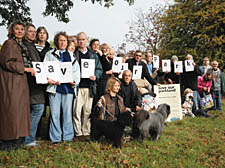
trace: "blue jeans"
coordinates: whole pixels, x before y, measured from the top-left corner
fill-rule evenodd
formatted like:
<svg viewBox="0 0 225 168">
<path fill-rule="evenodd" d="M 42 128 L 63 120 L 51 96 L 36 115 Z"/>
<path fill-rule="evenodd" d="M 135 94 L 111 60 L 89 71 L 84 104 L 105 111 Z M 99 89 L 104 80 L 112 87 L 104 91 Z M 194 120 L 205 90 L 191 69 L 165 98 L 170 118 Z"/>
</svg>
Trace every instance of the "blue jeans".
<svg viewBox="0 0 225 168">
<path fill-rule="evenodd" d="M 58 93 L 54 94 L 50 93 L 49 96 L 49 102 L 51 115 L 50 120 L 50 126 L 49 135 L 52 142 L 61 142 L 63 138 L 63 141 L 72 141 L 72 140 L 74 136 L 74 131 L 72 119 L 72 108 L 73 98 L 73 94 L 64 94 Z M 60 119 L 60 113 L 62 109 L 62 118 L 63 116 L 62 123 L 62 128 L 61 130 Z"/>
<path fill-rule="evenodd" d="M 198 104 L 199 100 L 198 96 L 199 98 L 199 96 L 197 91 L 193 91 L 193 94 L 194 98 L 193 96 L 193 101 L 195 104 L 196 110 L 200 109 L 199 108 Z"/>
<path fill-rule="evenodd" d="M 30 136 L 26 136 L 25 139 L 24 144 L 28 144 L 34 141 L 35 139 L 36 132 L 37 130 L 38 124 L 42 115 L 44 111 L 44 104 L 34 104 L 30 105 L 30 125 L 31 123 L 30 132 Z"/>
<path fill-rule="evenodd" d="M 213 95 L 214 109 L 214 110 L 218 109 L 216 110 L 222 110 L 221 97 L 221 91 L 213 91 Z"/>
</svg>

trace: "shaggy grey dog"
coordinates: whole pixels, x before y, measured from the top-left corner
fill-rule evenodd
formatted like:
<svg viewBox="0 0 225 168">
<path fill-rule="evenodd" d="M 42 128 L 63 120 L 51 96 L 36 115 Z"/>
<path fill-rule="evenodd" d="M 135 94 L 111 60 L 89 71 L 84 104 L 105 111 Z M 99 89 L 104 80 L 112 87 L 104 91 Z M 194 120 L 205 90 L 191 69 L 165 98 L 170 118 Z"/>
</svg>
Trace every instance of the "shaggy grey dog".
<svg viewBox="0 0 225 168">
<path fill-rule="evenodd" d="M 162 132 L 162 130 L 165 124 L 165 122 L 168 117 L 170 113 L 170 106 L 167 104 L 160 104 L 157 109 L 156 112 L 149 113 L 145 120 L 138 126 L 140 135 L 141 135 L 141 139 L 144 140 L 148 135 L 148 134 L 150 135 L 152 140 L 158 140 Z"/>
</svg>

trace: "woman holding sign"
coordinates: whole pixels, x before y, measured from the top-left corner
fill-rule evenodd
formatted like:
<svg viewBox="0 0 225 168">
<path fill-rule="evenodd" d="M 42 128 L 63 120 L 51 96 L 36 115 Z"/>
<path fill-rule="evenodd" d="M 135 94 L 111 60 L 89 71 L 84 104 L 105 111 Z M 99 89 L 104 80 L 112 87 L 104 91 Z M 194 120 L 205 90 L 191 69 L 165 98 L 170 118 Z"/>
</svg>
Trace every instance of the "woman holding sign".
<svg viewBox="0 0 225 168">
<path fill-rule="evenodd" d="M 101 78 L 97 89 L 98 91 L 97 99 L 99 99 L 105 92 L 106 85 L 107 81 L 110 77 L 114 77 L 112 76 L 118 77 L 118 73 L 113 73 L 112 67 L 113 61 L 113 60 L 115 53 L 113 49 L 110 49 L 109 53 L 107 55 L 103 55 L 100 59 L 102 66 L 103 71 L 102 76 Z"/>
<path fill-rule="evenodd" d="M 48 84 L 47 91 L 49 94 L 49 102 L 51 115 L 50 120 L 50 128 L 49 132 L 51 143 L 58 143 L 62 141 L 72 141 L 74 136 L 74 132 L 72 118 L 72 105 L 75 92 L 76 94 L 76 89 L 80 81 L 80 69 L 79 65 L 74 56 L 73 53 L 66 50 L 68 45 L 68 35 L 64 32 L 60 32 L 55 35 L 54 39 L 54 43 L 57 49 L 50 50 L 46 55 L 44 61 L 49 63 L 52 61 L 59 62 L 59 64 L 62 67 L 62 63 L 72 63 L 72 71 L 71 82 L 66 83 L 61 83 L 61 81 L 57 81 L 53 79 L 48 79 Z M 60 113 L 62 109 L 62 128 L 61 129 L 60 122 Z M 59 72 L 66 73 L 65 68 L 62 68 Z M 54 62 L 51 67 L 54 68 Z M 62 74 L 56 74 L 57 77 Z M 50 71 L 53 73 L 55 71 Z M 67 70 L 70 68 L 66 69 Z"/>
<path fill-rule="evenodd" d="M 4 141 L 0 145 L 0 149 L 7 150 L 19 147 L 22 142 L 22 137 L 29 136 L 30 132 L 30 111 L 29 90 L 26 72 L 34 75 L 34 71 L 33 68 L 29 68 L 31 62 L 29 61 L 28 56 L 28 52 L 22 41 L 25 34 L 25 25 L 20 21 L 15 21 L 10 25 L 8 33 L 8 37 L 9 39 L 5 41 L 1 49 L 0 56 L 0 91 L 1 95 L 0 108 L 0 141 Z"/>
</svg>

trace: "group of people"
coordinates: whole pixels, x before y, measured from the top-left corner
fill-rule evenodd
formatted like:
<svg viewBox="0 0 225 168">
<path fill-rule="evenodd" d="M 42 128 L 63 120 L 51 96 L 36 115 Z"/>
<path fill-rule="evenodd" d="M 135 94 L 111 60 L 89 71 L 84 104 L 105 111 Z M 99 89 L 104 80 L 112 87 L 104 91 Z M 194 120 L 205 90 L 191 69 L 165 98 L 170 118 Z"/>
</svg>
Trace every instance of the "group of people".
<svg viewBox="0 0 225 168">
<path fill-rule="evenodd" d="M 204 92 L 211 92 L 215 99 L 215 109 L 221 110 L 221 95 L 224 90 L 224 75 L 218 67 L 217 61 L 213 61 L 212 68 L 209 64 L 209 60 L 206 56 L 203 60 L 204 65 L 200 67 L 194 63 L 194 71 L 179 73 L 174 73 L 173 63 L 178 60 L 178 56 L 172 56 L 171 60 L 172 64 L 171 68 L 171 72 L 163 72 L 159 69 L 153 67 L 153 52 L 145 52 L 145 59 L 142 52 L 138 50 L 134 53 L 134 57 L 127 59 L 124 56 L 122 61 L 128 63 L 128 70 L 123 71 L 121 80 L 119 77 L 120 73 L 113 72 L 112 67 L 115 51 L 105 43 L 101 45 L 99 39 L 92 39 L 88 47 L 88 36 L 83 32 L 78 33 L 77 36 L 69 36 L 64 32 L 58 32 L 54 37 L 54 43 L 55 49 L 51 47 L 48 41 L 48 33 L 45 27 L 36 27 L 30 23 L 25 24 L 20 21 L 15 21 L 10 26 L 8 32 L 8 40 L 5 41 L 0 52 L 0 92 L 2 96 L 0 100 L 0 148 L 5 149 L 16 148 L 23 144 L 30 146 L 34 146 L 38 145 L 35 139 L 37 128 L 43 114 L 46 110 L 46 106 L 49 105 L 50 114 L 49 135 L 50 140 L 54 144 L 75 139 L 82 140 L 89 137 L 91 128 L 90 115 L 94 112 L 96 119 L 115 121 L 121 112 L 130 111 L 132 115 L 141 109 L 143 104 L 142 96 L 140 91 L 144 86 L 149 93 L 153 85 L 159 85 L 162 76 L 168 84 L 180 84 L 182 92 L 189 87 L 193 92 L 193 100 L 196 108 L 198 109 L 199 96 Z M 67 83 L 61 83 L 48 78 L 48 84 L 37 84 L 35 78 L 35 71 L 31 62 L 49 62 L 47 61 L 71 62 L 72 66 L 73 82 Z M 94 74 L 87 78 L 81 78 L 81 65 L 82 59 L 93 59 L 95 64 Z M 142 66 L 141 80 L 132 80 L 132 73 L 135 65 Z M 192 55 L 187 55 L 186 60 L 193 60 Z"/>
</svg>

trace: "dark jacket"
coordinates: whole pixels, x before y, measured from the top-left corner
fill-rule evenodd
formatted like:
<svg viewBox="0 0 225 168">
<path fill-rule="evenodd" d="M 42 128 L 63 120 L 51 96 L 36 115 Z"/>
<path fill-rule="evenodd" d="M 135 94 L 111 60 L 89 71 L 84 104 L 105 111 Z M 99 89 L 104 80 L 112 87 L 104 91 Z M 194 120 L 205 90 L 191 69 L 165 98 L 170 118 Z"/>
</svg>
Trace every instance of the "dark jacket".
<svg viewBox="0 0 225 168">
<path fill-rule="evenodd" d="M 168 83 L 168 79 L 171 79 L 173 82 L 173 84 L 180 84 L 181 80 L 181 74 L 177 75 L 174 71 L 174 65 L 175 64 L 171 63 L 171 72 L 169 72 L 169 73 L 165 75 L 165 79 Z"/>
<path fill-rule="evenodd" d="M 87 48 L 90 60 L 91 59 L 95 59 L 95 73 L 96 79 L 95 81 L 91 81 L 91 84 L 89 90 L 90 88 L 90 97 L 94 97 L 95 94 L 96 96 L 96 81 L 100 79 L 102 75 L 102 66 L 100 61 L 96 53 L 88 48 Z M 79 48 L 77 49 L 76 50 L 74 54 L 76 59 L 79 60 Z"/>
<path fill-rule="evenodd" d="M 143 79 L 146 78 L 146 79 L 151 85 L 155 85 L 156 83 L 155 81 L 151 76 L 148 71 L 148 69 L 146 65 L 143 61 L 140 61 L 138 65 L 141 66 L 142 66 L 142 74 L 141 78 Z M 135 58 L 131 58 L 133 59 L 129 59 L 125 62 L 128 63 L 128 69 L 132 71 L 130 72 L 133 72 L 133 66 L 136 65 L 137 65 L 136 62 Z"/>
<path fill-rule="evenodd" d="M 27 77 L 29 86 L 30 98 L 30 104 L 44 104 L 45 102 L 45 95 L 46 85 L 38 84 L 37 85 L 36 80 L 34 76 L 31 76 L 30 72 L 29 74 L 28 72 Z M 31 56 L 31 60 L 37 62 L 41 62 L 41 59 L 39 53 L 36 48 L 34 44 L 29 42 L 25 40 L 24 43 L 25 46 L 27 46 L 29 55 L 30 58 Z"/>
<path fill-rule="evenodd" d="M 17 43 L 12 39 L 8 39 L 10 40 L 5 41 L 1 49 L 0 54 L 0 93 L 1 97 L 0 106 L 0 140 L 12 140 L 17 139 L 21 137 L 28 136 L 30 135 L 30 109 L 29 90 L 26 73 L 24 71 L 24 65 L 21 52 L 21 49 Z"/>
<path fill-rule="evenodd" d="M 50 45 L 50 43 L 46 41 L 45 46 L 41 52 L 38 51 L 40 56 L 41 62 L 45 61 L 44 60 L 44 58 L 47 52 L 51 50 L 52 48 Z"/>
<path fill-rule="evenodd" d="M 142 103 L 141 99 L 141 95 L 139 94 L 137 86 L 134 81 L 131 81 L 129 84 L 131 88 L 130 93 L 130 95 L 128 96 L 126 96 L 125 91 L 125 85 L 126 85 L 124 81 L 122 80 L 121 79 L 121 84 L 120 89 L 118 94 L 123 98 L 125 106 L 131 108 L 131 111 L 136 111 L 136 106 L 140 106 L 140 108 Z M 126 104 L 126 99 L 130 99 L 130 104 Z"/>
<path fill-rule="evenodd" d="M 198 83 L 198 76 L 201 76 L 201 73 L 198 66 L 197 64 L 194 69 L 194 71 L 186 72 L 185 69 L 185 67 L 181 76 L 181 84 L 183 92 L 186 88 L 189 88 L 193 90 L 193 91 L 197 91 Z"/>
</svg>

